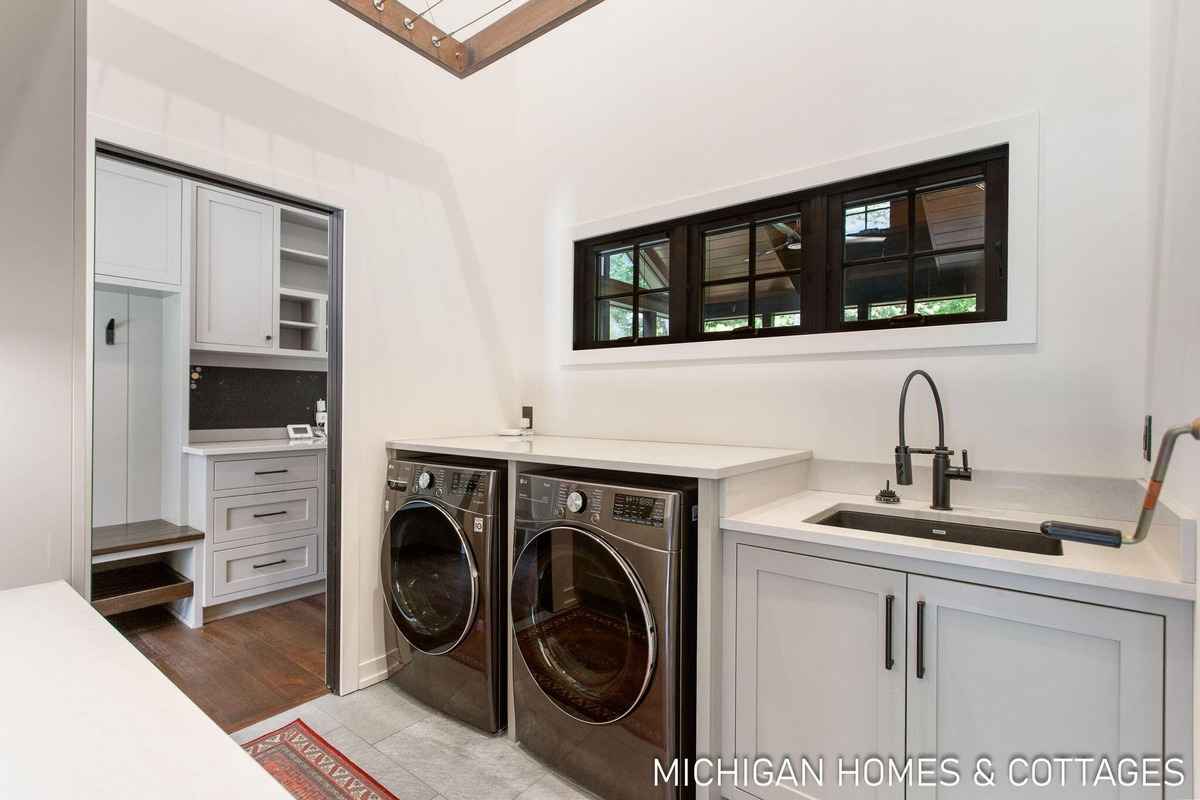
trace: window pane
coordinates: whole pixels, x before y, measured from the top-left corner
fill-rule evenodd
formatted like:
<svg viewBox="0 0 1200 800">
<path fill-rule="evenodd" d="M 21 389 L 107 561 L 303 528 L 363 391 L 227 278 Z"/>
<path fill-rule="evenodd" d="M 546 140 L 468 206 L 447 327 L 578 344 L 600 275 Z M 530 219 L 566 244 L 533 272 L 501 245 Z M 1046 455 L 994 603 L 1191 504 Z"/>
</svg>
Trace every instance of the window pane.
<svg viewBox="0 0 1200 800">
<path fill-rule="evenodd" d="M 764 328 L 795 327 L 801 325 L 800 273 L 792 274 L 756 281 L 755 292 L 755 327 Z"/>
<path fill-rule="evenodd" d="M 632 297 L 627 296 L 602 300 L 597 302 L 596 323 L 596 341 L 610 341 L 633 337 L 633 320 Z"/>
<path fill-rule="evenodd" d="M 926 256 L 916 259 L 914 266 L 914 285 L 915 312 L 926 315 L 939 315 L 985 311 L 985 297 L 986 277 L 984 251 L 978 250 L 939 256 Z"/>
<path fill-rule="evenodd" d="M 662 289 L 669 286 L 669 275 L 670 247 L 668 239 L 661 241 L 641 244 L 639 248 L 639 262 L 638 284 L 640 289 Z"/>
<path fill-rule="evenodd" d="M 908 201 L 906 196 L 896 198 L 862 202 L 845 206 L 844 212 L 845 261 L 905 254 L 908 248 L 908 232 L 907 227 Z"/>
<path fill-rule="evenodd" d="M 704 235 L 704 280 L 711 281 L 744 276 L 749 272 L 749 229 L 744 227 L 708 233 Z"/>
<path fill-rule="evenodd" d="M 877 264 L 849 267 L 843 271 L 843 321 L 847 322 L 886 319 L 907 313 L 907 263 L 902 260 Z"/>
<path fill-rule="evenodd" d="M 986 186 L 982 180 L 959 186 L 917 193 L 914 240 L 916 251 L 938 250 L 970 246 L 980 246 L 984 245 Z"/>
<path fill-rule="evenodd" d="M 702 329 L 704 333 L 727 332 L 748 326 L 749 290 L 748 281 L 707 287 L 703 290 L 703 304 Z"/>
<path fill-rule="evenodd" d="M 638 298 L 639 312 L 639 336 L 644 338 L 670 335 L 669 325 L 670 297 L 669 291 L 640 294 Z"/>
<path fill-rule="evenodd" d="M 605 251 L 598 253 L 597 278 L 597 295 L 602 296 L 632 292 L 634 276 L 633 247 L 629 247 Z"/>
<path fill-rule="evenodd" d="M 755 229 L 756 274 L 767 274 L 780 271 L 800 269 L 802 265 L 801 221 L 799 215 L 758 223 Z"/>
</svg>

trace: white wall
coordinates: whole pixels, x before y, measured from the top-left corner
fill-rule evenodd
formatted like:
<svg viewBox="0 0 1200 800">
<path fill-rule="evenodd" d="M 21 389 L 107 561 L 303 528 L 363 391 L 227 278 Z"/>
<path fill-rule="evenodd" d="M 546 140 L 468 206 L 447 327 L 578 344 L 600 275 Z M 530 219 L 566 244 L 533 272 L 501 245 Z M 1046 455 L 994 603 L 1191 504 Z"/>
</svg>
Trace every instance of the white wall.
<svg viewBox="0 0 1200 800">
<path fill-rule="evenodd" d="M 1153 369 L 1149 381 L 1150 405 L 1158 435 L 1169 426 L 1184 424 L 1200 416 L 1200 227 L 1196 224 L 1200 206 L 1200 53 L 1194 44 L 1200 36 L 1200 4 L 1185 1 L 1177 6 L 1177 16 L 1172 19 L 1174 65 L 1170 75 L 1165 155 L 1162 166 L 1162 215 L 1159 270 L 1151 343 Z M 1164 497 L 1200 516 L 1200 444 L 1185 438 L 1178 443 L 1164 489 Z"/>
<path fill-rule="evenodd" d="M 896 404 L 903 376 L 923 366 L 937 378 L 947 407 L 947 437 L 951 447 L 969 447 L 977 467 L 1124 476 L 1139 475 L 1138 442 L 1143 409 L 1151 252 L 1151 165 L 1158 151 L 1156 94 L 1163 70 L 1159 20 L 1170 4 L 1021 1 L 996 6 L 941 0 L 908 3 L 747 1 L 734 7 L 672 0 L 646 4 L 609 0 L 493 69 L 512 72 L 522 105 L 515 111 L 525 158 L 510 159 L 511 171 L 489 176 L 489 186 L 519 186 L 526 202 L 491 220 L 495 228 L 517 227 L 505 244 L 529 271 L 546 273 L 527 287 L 548 308 L 543 320 L 529 317 L 526 349 L 545 354 L 526 374 L 525 393 L 537 399 L 539 427 L 545 431 L 808 447 L 825 458 L 888 461 L 896 439 Z M 547 340 L 558 330 L 551 288 L 570 270 L 560 257 L 560 237 L 575 224 L 1031 112 L 1040 115 L 1040 307 L 1038 345 L 721 363 L 563 369 Z M 923 400 L 910 407 L 912 441 L 933 441 L 933 414 Z"/>
<path fill-rule="evenodd" d="M 5 509 L 0 531 L 0 589 L 71 576 L 72 509 L 83 501 L 74 495 L 72 436 L 74 387 L 78 361 L 72 357 L 77 320 L 75 164 L 76 139 L 74 86 L 76 65 L 75 4 L 70 0 L 50 0 L 34 3 L 6 3 L 0 11 L 0 181 L 0 373 L 0 394 L 6 455 L 0 464 L 0 508 Z"/>
<path fill-rule="evenodd" d="M 164 3 L 157 0 L 94 0 L 89 5 L 89 134 L 336 206 L 346 210 L 343 524 L 344 564 L 343 622 L 347 635 L 343 656 L 344 685 L 356 686 L 360 660 L 366 675 L 380 668 L 370 660 L 383 652 L 383 611 L 378 576 L 384 441 L 391 436 L 495 429 L 504 409 L 517 413 L 515 352 L 502 326 L 521 302 L 486 242 L 473 234 L 478 208 L 468 208 L 445 156 L 446 151 L 507 146 L 513 135 L 510 119 L 479 112 L 508 87 L 460 83 L 326 0 L 290 0 L 287 8 L 225 0 L 206 3 Z M 450 129 L 430 133 L 431 117 Z"/>
<path fill-rule="evenodd" d="M 1171 3 L 1016 0 L 1003 7 L 939 0 L 911 3 L 748 0 L 735 6 L 672 0 L 609 0 L 465 81 L 455 80 L 325 0 L 293 0 L 287 8 L 222 0 L 204 4 L 133 0 L 93 0 L 90 11 L 89 96 L 92 130 L 160 154 L 347 208 L 346 434 L 343 531 L 347 546 L 345 619 L 356 621 L 343 670 L 376 670 L 384 639 L 377 575 L 383 441 L 392 435 L 487 432 L 515 415 L 518 402 L 534 400 L 542 432 L 811 447 L 822 457 L 887 461 L 895 441 L 895 403 L 904 373 L 920 365 L 935 374 L 946 401 L 950 445 L 969 448 L 978 467 L 1138 476 L 1138 443 L 1144 407 L 1155 211 Z M 1039 342 L 1030 346 L 634 367 L 564 368 L 557 362 L 555 286 L 573 268 L 560 257 L 568 230 L 586 222 L 1030 112 L 1040 115 Z M 932 416 L 915 403 L 911 423 L 914 442 L 932 436 Z"/>
</svg>

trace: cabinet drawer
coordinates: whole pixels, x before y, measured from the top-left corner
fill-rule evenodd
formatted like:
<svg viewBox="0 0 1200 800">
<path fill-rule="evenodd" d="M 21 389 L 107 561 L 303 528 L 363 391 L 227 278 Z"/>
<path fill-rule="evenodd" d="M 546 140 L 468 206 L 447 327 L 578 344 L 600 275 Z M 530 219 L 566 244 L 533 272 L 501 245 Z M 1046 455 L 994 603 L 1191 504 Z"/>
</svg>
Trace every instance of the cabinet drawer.
<svg viewBox="0 0 1200 800">
<path fill-rule="evenodd" d="M 211 558 L 213 597 L 217 598 L 256 589 L 267 589 L 281 583 L 317 575 L 319 571 L 319 536 L 314 533 L 301 537 L 213 552 Z"/>
<path fill-rule="evenodd" d="M 310 488 L 230 497 L 213 498 L 212 540 L 216 544 L 309 530 L 320 527 L 319 490 L 315 487 Z"/>
<path fill-rule="evenodd" d="M 283 484 L 305 482 L 316 483 L 319 478 L 317 453 L 295 456 L 227 461 L 218 461 L 214 463 L 213 490 L 262 487 Z"/>
</svg>

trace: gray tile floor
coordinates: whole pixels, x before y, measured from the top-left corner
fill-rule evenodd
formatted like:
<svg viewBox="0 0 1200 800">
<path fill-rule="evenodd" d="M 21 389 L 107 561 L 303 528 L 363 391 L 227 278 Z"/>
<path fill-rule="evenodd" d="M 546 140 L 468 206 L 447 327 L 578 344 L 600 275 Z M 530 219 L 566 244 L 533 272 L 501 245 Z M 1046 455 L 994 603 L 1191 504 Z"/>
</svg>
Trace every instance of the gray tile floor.
<svg viewBox="0 0 1200 800">
<path fill-rule="evenodd" d="M 384 682 L 344 697 L 327 695 L 235 733 L 232 737 L 241 744 L 299 718 L 402 800 L 593 800 L 590 796 L 558 778 L 505 737 L 487 736 L 407 697 L 390 683 Z"/>
</svg>

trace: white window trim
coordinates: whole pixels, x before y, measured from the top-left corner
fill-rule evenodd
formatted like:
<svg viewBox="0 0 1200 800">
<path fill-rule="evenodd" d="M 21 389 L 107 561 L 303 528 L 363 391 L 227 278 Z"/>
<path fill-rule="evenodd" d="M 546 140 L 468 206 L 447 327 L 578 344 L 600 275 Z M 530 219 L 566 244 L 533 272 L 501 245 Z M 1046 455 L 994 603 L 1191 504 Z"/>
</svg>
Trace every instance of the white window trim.
<svg viewBox="0 0 1200 800">
<path fill-rule="evenodd" d="M 1037 343 L 1038 295 L 1039 120 L 1036 112 L 781 175 L 575 226 L 559 250 L 561 269 L 548 271 L 559 286 L 548 288 L 547 296 L 558 297 L 557 335 L 561 365 L 570 366 L 769 357 L 1026 344 Z M 826 333 L 579 350 L 573 350 L 574 242 L 586 239 L 921 163 L 1003 144 L 1009 144 L 1008 183 L 1007 320 L 956 325 Z"/>
</svg>

